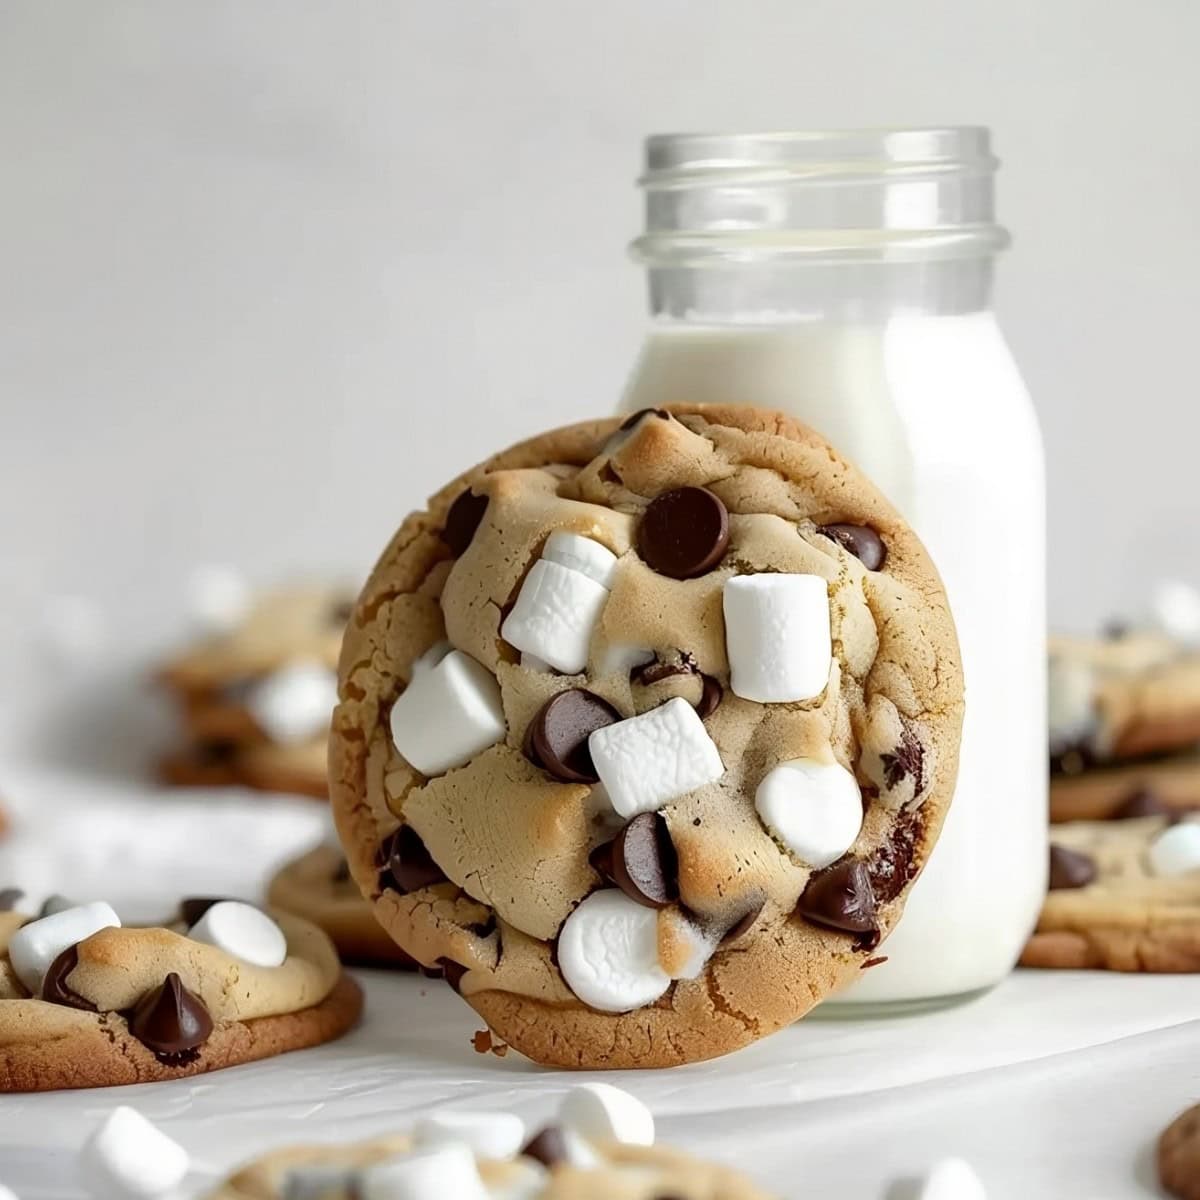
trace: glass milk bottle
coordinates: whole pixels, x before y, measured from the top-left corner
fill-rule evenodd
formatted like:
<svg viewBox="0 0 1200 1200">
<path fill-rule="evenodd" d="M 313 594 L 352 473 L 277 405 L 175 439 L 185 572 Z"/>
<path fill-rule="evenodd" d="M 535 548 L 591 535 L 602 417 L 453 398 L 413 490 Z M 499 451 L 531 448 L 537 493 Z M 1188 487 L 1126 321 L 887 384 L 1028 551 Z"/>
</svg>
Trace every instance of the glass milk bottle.
<svg viewBox="0 0 1200 1200">
<path fill-rule="evenodd" d="M 967 703 L 958 788 L 943 834 L 896 930 L 883 948 L 889 961 L 864 974 L 837 1004 L 922 1006 L 972 996 L 995 985 L 1010 971 L 1036 918 L 1046 883 L 1047 778 L 1045 696 L 1044 466 L 1039 429 L 1030 399 L 991 309 L 993 258 L 1009 241 L 993 214 L 994 160 L 985 128 L 949 128 L 733 135 L 668 135 L 649 138 L 645 173 L 646 231 L 632 249 L 648 271 L 652 323 L 621 406 L 630 411 L 672 402 L 741 402 L 783 410 L 812 425 L 874 480 L 915 527 L 941 571 L 958 626 L 966 683 Z"/>
</svg>

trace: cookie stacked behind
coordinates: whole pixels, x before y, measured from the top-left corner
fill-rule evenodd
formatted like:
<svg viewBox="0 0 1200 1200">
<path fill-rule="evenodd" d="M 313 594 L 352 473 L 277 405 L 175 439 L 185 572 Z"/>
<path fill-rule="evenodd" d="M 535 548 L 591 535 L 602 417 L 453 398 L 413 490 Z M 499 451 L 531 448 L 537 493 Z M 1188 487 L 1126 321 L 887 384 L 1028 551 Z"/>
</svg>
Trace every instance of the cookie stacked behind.
<svg viewBox="0 0 1200 1200">
<path fill-rule="evenodd" d="M 182 785 L 238 785 L 322 797 L 326 796 L 326 744 L 330 714 L 336 699 L 335 667 L 352 598 L 344 589 L 309 585 L 262 594 L 235 628 L 203 639 L 163 665 L 158 679 L 175 697 L 187 744 L 161 762 L 162 775 L 169 782 Z"/>
</svg>

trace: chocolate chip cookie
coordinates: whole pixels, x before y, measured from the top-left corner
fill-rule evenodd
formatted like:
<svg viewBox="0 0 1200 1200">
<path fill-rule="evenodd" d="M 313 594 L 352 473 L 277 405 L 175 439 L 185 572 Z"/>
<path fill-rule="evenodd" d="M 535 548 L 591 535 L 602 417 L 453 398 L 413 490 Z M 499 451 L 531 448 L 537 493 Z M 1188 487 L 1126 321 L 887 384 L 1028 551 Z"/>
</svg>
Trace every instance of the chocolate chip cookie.
<svg viewBox="0 0 1200 1200">
<path fill-rule="evenodd" d="M 102 902 L 77 906 L 50 900 L 41 914 L 29 915 L 12 908 L 0 912 L 0 1092 L 44 1091 L 164 1080 L 189 1076 L 322 1043 L 344 1034 L 357 1021 L 363 999 L 357 985 L 344 974 L 329 938 L 310 923 L 282 913 L 268 913 L 237 901 L 189 900 L 171 925 L 151 928 L 122 927 L 114 911 Z"/>
<path fill-rule="evenodd" d="M 335 665 L 353 596 L 344 589 L 330 586 L 295 587 L 262 594 L 236 627 L 208 637 L 165 664 L 158 673 L 161 684 L 173 694 L 187 741 L 161 762 L 161 775 L 169 782 L 185 786 L 237 785 L 321 797 L 327 795 L 326 748 L 329 715 L 336 700 Z"/>
<path fill-rule="evenodd" d="M 1075 775 L 1057 775 L 1052 778 L 1050 788 L 1051 821 L 1056 822 L 1083 820 L 1125 819 L 1153 815 L 1185 814 L 1200 809 L 1200 755 L 1179 755 L 1134 763 L 1089 769 Z"/>
<path fill-rule="evenodd" d="M 1051 828 L 1050 887 L 1038 924 L 1020 960 L 1025 967 L 1086 968 L 1167 973 L 1200 971 L 1200 821 L 1153 816 L 1115 821 L 1080 821 Z"/>
<path fill-rule="evenodd" d="M 1200 1104 L 1184 1112 L 1166 1129 L 1159 1140 L 1157 1160 L 1160 1179 L 1164 1188 L 1179 1200 L 1200 1200 Z"/>
<path fill-rule="evenodd" d="M 384 928 L 421 963 L 437 966 L 501 1039 L 543 1064 L 595 1068 L 666 1066 L 718 1056 L 786 1026 L 856 975 L 900 917 L 906 895 L 932 848 L 954 789 L 963 686 L 953 624 L 935 568 L 911 531 L 870 483 L 811 431 L 779 414 L 745 408 L 679 407 L 557 430 L 510 449 L 456 480 L 403 523 L 360 597 L 344 642 L 330 756 L 332 801 L 351 870 Z"/>
</svg>

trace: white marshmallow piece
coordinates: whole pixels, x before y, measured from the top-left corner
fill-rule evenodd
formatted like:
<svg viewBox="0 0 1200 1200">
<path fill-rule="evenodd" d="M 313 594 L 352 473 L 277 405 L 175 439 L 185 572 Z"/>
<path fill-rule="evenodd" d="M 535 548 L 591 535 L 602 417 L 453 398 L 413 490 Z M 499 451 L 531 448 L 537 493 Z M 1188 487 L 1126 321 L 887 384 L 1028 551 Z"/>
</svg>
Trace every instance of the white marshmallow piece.
<svg viewBox="0 0 1200 1200">
<path fill-rule="evenodd" d="M 617 556 L 596 540 L 559 530 L 551 535 L 544 546 L 541 556 L 543 560 L 557 563 L 569 569 L 584 574 L 607 589 L 611 589 L 616 570 Z"/>
<path fill-rule="evenodd" d="M 0 1200 L 18 1200 L 18 1198 L 14 1192 L 2 1184 L 0 1184 Z"/>
<path fill-rule="evenodd" d="M 700 975 L 717 946 L 717 938 L 701 929 L 698 925 L 674 907 L 659 910 L 659 962 L 673 979 L 694 979 Z"/>
<path fill-rule="evenodd" d="M 618 889 L 605 889 L 591 893 L 574 909 L 561 928 L 558 946 L 559 966 L 564 979 L 574 994 L 587 1005 L 602 1012 L 627 1012 L 653 1002 L 666 991 L 671 981 L 657 961 L 657 912 L 630 899 Z"/>
<path fill-rule="evenodd" d="M 718 750 L 693 707 L 683 697 L 676 697 L 654 709 L 592 732 L 588 744 L 596 771 L 617 814 L 626 817 L 658 809 L 671 800 L 722 777 L 725 769 Z"/>
<path fill-rule="evenodd" d="M 418 1145 L 431 1146 L 454 1142 L 466 1143 L 478 1157 L 496 1161 L 503 1161 L 514 1157 L 527 1140 L 525 1123 L 513 1113 L 486 1111 L 465 1111 L 441 1109 L 430 1113 L 417 1123 L 414 1130 L 414 1140 Z"/>
<path fill-rule="evenodd" d="M 200 632 L 211 634 L 226 634 L 240 624 L 250 611 L 252 601 L 251 588 L 242 574 L 234 568 L 226 565 L 211 564 L 198 567 L 188 576 L 186 588 L 188 613 Z"/>
<path fill-rule="evenodd" d="M 919 1183 L 914 1200 L 987 1200 L 985 1189 L 977 1174 L 965 1160 L 958 1158 L 948 1158 L 935 1164 Z"/>
<path fill-rule="evenodd" d="M 1095 677 L 1090 665 L 1068 655 L 1052 655 L 1048 662 L 1047 684 L 1048 722 L 1051 746 L 1074 744 L 1092 733 L 1095 708 Z"/>
<path fill-rule="evenodd" d="M 593 578 L 556 562 L 541 559 L 533 565 L 522 586 L 516 602 L 501 628 L 501 636 L 518 650 L 532 654 L 563 674 L 577 674 L 583 671 L 587 662 L 592 633 L 608 598 L 609 591 Z"/>
<path fill-rule="evenodd" d="M 254 685 L 249 692 L 246 703 L 256 722 L 272 741 L 284 745 L 294 745 L 308 741 L 328 730 L 332 713 L 338 701 L 336 674 L 323 664 L 315 662 L 298 662 L 275 671 Z"/>
<path fill-rule="evenodd" d="M 13 934 L 9 942 L 8 953 L 13 970 L 24 986 L 35 996 L 39 995 L 45 974 L 56 958 L 65 950 L 104 928 L 121 926 L 121 922 L 111 906 L 103 902 L 94 902 L 63 910 L 24 925 Z"/>
<path fill-rule="evenodd" d="M 467 763 L 472 757 L 505 738 L 506 725 L 498 680 L 482 664 L 461 651 L 453 650 L 432 668 L 415 673 L 406 690 L 394 702 L 390 716 L 392 740 L 399 753 L 420 773 L 430 778 Z"/>
<path fill-rule="evenodd" d="M 181 1183 L 188 1171 L 189 1157 L 185 1150 L 134 1109 L 122 1106 L 113 1110 L 81 1148 L 78 1164 L 80 1175 L 86 1187 L 101 1200 L 123 1200 L 158 1197 L 172 1191 Z"/>
<path fill-rule="evenodd" d="M 559 1107 L 559 1123 L 571 1128 L 592 1142 L 614 1141 L 629 1145 L 652 1146 L 655 1140 L 655 1128 L 652 1113 L 642 1102 L 628 1092 L 607 1083 L 587 1083 L 570 1088 Z"/>
<path fill-rule="evenodd" d="M 288 952 L 286 938 L 282 930 L 268 915 L 252 905 L 239 901 L 222 901 L 211 906 L 188 932 L 189 938 L 217 947 L 233 957 L 253 965 L 266 968 L 278 967 L 285 962 Z"/>
<path fill-rule="evenodd" d="M 724 583 L 723 596 L 727 653 L 731 669 L 731 688 L 738 697 L 761 703 L 797 702 L 818 697 L 827 686 L 832 662 L 832 641 L 828 586 L 822 577 L 803 574 L 764 573 L 732 577 Z"/>
<path fill-rule="evenodd" d="M 1200 591 L 1188 584 L 1177 580 L 1168 580 L 1158 583 L 1153 591 L 1151 601 L 1151 613 L 1154 624 L 1160 632 L 1188 647 L 1200 647 Z"/>
<path fill-rule="evenodd" d="M 359 1172 L 356 1193 L 360 1200 L 483 1200 L 489 1200 L 489 1194 L 479 1174 L 474 1155 L 468 1145 L 458 1142 L 422 1148 L 402 1157 L 364 1168 Z"/>
<path fill-rule="evenodd" d="M 1161 877 L 1177 876 L 1200 870 L 1200 823 L 1185 822 L 1165 828 L 1152 843 L 1148 852 L 1149 863 L 1154 874 Z"/>
<path fill-rule="evenodd" d="M 767 773 L 756 790 L 755 805 L 762 822 L 799 860 L 815 868 L 825 867 L 837 860 L 851 847 L 861 830 L 863 815 L 861 791 L 853 775 L 838 763 L 796 758 L 781 764 Z"/>
</svg>

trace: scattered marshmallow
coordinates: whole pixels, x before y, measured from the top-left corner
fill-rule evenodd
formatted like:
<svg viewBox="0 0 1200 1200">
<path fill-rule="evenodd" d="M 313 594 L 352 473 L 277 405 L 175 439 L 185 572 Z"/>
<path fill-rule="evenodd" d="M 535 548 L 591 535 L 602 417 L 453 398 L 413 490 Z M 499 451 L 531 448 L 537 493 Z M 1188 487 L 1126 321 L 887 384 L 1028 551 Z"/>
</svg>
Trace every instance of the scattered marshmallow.
<svg viewBox="0 0 1200 1200">
<path fill-rule="evenodd" d="M 1162 831 L 1151 845 L 1148 854 L 1150 866 L 1155 875 L 1169 877 L 1200 870 L 1200 822 L 1184 822 L 1169 827 Z"/>
<path fill-rule="evenodd" d="M 417 1145 L 433 1146 L 453 1142 L 464 1142 L 480 1158 L 501 1161 L 512 1158 L 526 1142 L 526 1126 L 516 1114 L 492 1111 L 463 1111 L 440 1109 L 430 1113 L 418 1122 L 413 1132 Z"/>
<path fill-rule="evenodd" d="M 727 652 L 731 670 L 731 688 L 738 697 L 762 703 L 803 701 L 819 696 L 828 683 L 832 659 L 832 638 L 827 582 L 815 575 L 767 573 L 731 577 L 724 585 L 723 594 Z"/>
<path fill-rule="evenodd" d="M 595 769 L 617 813 L 628 818 L 645 811 L 655 811 L 671 800 L 722 777 L 725 769 L 718 750 L 693 707 L 683 697 L 676 697 L 654 709 L 594 731 L 588 743 Z"/>
<path fill-rule="evenodd" d="M 593 1142 L 614 1141 L 629 1145 L 650 1146 L 654 1144 L 655 1130 L 653 1117 L 649 1109 L 633 1095 L 610 1084 L 600 1082 L 582 1084 L 569 1089 L 559 1108 L 559 1121 Z"/>
<path fill-rule="evenodd" d="M 13 934 L 9 942 L 8 953 L 12 968 L 24 986 L 35 996 L 40 993 L 45 974 L 56 958 L 65 950 L 104 928 L 121 926 L 121 922 L 111 906 L 103 902 L 95 902 L 63 910 L 24 925 Z"/>
<path fill-rule="evenodd" d="M 533 654 L 564 674 L 578 674 L 585 669 L 592 634 L 609 596 L 608 589 L 589 576 L 556 562 L 541 559 L 533 565 L 524 582 L 513 607 L 501 628 L 501 636 L 518 650 Z"/>
<path fill-rule="evenodd" d="M 628 674 L 635 669 L 653 662 L 657 656 L 654 650 L 632 645 L 616 643 L 608 646 L 601 652 L 598 664 L 598 673 L 601 677 L 611 674 Z"/>
<path fill-rule="evenodd" d="M 454 649 L 433 667 L 417 673 L 391 707 L 390 723 L 393 742 L 400 754 L 425 776 L 436 776 L 468 762 L 472 757 L 505 738 L 506 727 L 499 683 L 487 668 L 463 652 Z"/>
<path fill-rule="evenodd" d="M 1188 584 L 1177 580 L 1167 580 L 1157 584 L 1152 592 L 1151 603 L 1151 613 L 1154 624 L 1162 633 L 1189 647 L 1200 647 L 1200 591 Z"/>
<path fill-rule="evenodd" d="M 541 559 L 557 563 L 571 570 L 584 574 L 610 591 L 616 573 L 617 556 L 596 540 L 568 532 L 558 531 L 549 537 L 542 552 Z"/>
<path fill-rule="evenodd" d="M 247 695 L 246 704 L 258 725 L 275 742 L 286 745 L 298 744 L 307 741 L 328 730 L 332 712 L 338 701 L 336 674 L 324 665 L 316 662 L 300 662 L 279 669 L 254 685 Z"/>
<path fill-rule="evenodd" d="M 974 1170 L 964 1159 L 949 1158 L 940 1161 L 933 1166 L 919 1183 L 914 1200 L 987 1200 L 983 1184 Z"/>
<path fill-rule="evenodd" d="M 701 929 L 696 923 L 675 907 L 659 909 L 658 941 L 660 965 L 672 979 L 693 979 L 699 976 L 716 948 L 717 938 Z"/>
<path fill-rule="evenodd" d="M 198 567 L 188 576 L 186 587 L 186 602 L 189 615 L 201 632 L 211 634 L 228 633 L 244 620 L 250 610 L 252 602 L 252 591 L 244 576 L 233 567 L 211 564 Z"/>
<path fill-rule="evenodd" d="M 286 937 L 278 925 L 264 912 L 252 905 L 239 901 L 229 900 L 213 904 L 189 930 L 187 936 L 194 940 L 213 945 L 230 955 L 252 965 L 267 968 L 278 967 L 285 962 L 288 952 Z"/>
<path fill-rule="evenodd" d="M 1095 720 L 1095 682 L 1093 670 L 1089 664 L 1069 655 L 1053 655 L 1049 658 L 1047 679 L 1048 721 L 1051 746 L 1069 746 L 1084 740 L 1092 733 Z"/>
<path fill-rule="evenodd" d="M 83 1181 L 92 1193 L 103 1200 L 122 1200 L 157 1197 L 169 1192 L 179 1185 L 188 1171 L 189 1159 L 187 1152 L 137 1111 L 122 1105 L 114 1109 L 85 1143 L 79 1155 L 79 1166 Z"/>
<path fill-rule="evenodd" d="M 755 806 L 764 824 L 797 858 L 816 869 L 828 866 L 839 858 L 851 847 L 861 830 L 863 815 L 861 791 L 853 775 L 838 763 L 796 758 L 776 766 L 760 782 L 755 795 Z"/>
<path fill-rule="evenodd" d="M 361 1200 L 489 1200 L 489 1194 L 479 1174 L 474 1155 L 467 1144 L 449 1142 L 419 1149 L 402 1157 L 364 1168 L 358 1173 L 356 1194 Z"/>
<path fill-rule="evenodd" d="M 558 952 L 560 971 L 573 993 L 592 1008 L 606 1012 L 627 1012 L 653 1002 L 667 990 L 671 979 L 658 963 L 657 944 L 657 912 L 630 899 L 618 889 L 604 889 L 587 896 L 565 920 L 559 935 Z"/>
</svg>

